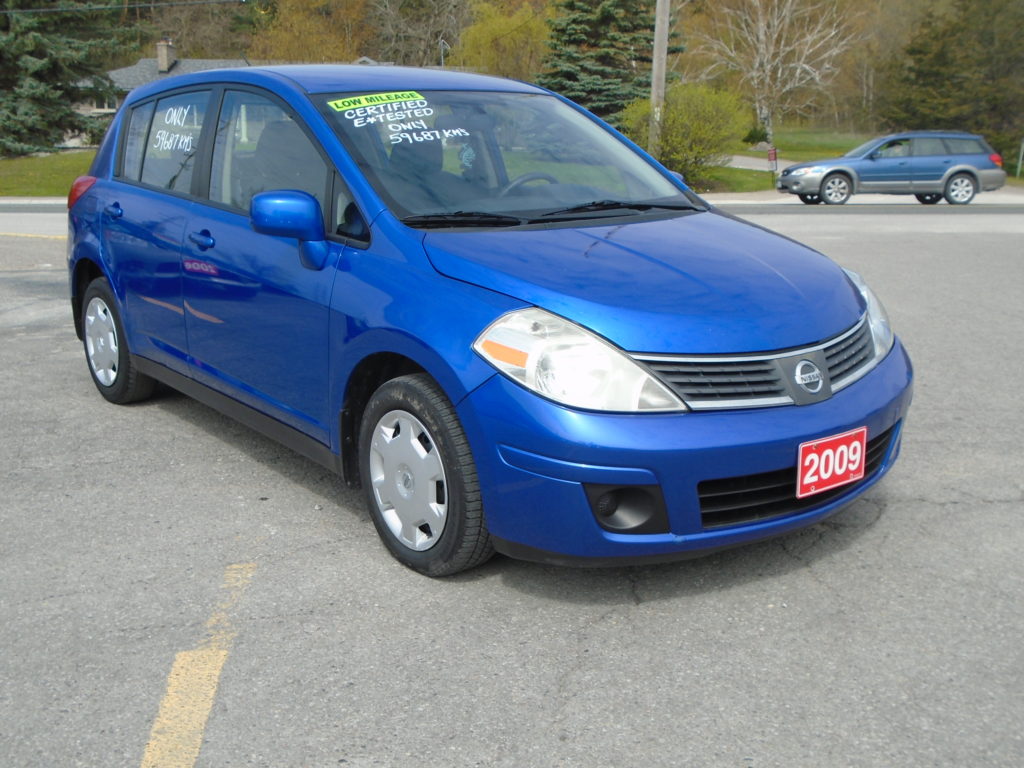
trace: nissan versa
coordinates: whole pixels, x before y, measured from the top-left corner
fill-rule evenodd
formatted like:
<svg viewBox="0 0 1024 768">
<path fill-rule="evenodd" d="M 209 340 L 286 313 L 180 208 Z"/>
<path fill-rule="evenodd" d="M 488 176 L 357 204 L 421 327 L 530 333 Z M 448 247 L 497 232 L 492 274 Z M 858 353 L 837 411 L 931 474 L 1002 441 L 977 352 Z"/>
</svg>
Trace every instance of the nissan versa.
<svg viewBox="0 0 1024 768">
<path fill-rule="evenodd" d="M 373 522 L 393 556 L 430 576 L 454 573 L 484 562 L 494 552 L 548 562 L 617 564 L 671 559 L 777 535 L 822 520 L 875 484 L 897 458 L 912 389 L 912 367 L 878 300 L 862 280 L 815 251 L 714 210 L 673 175 L 595 117 L 557 95 L 526 83 L 451 72 L 383 67 L 296 66 L 214 71 L 166 79 L 133 92 L 119 111 L 87 176 L 76 179 L 69 196 L 69 279 L 74 319 L 96 387 L 113 404 L 142 400 L 162 381 L 279 440 L 364 488 Z"/>
</svg>

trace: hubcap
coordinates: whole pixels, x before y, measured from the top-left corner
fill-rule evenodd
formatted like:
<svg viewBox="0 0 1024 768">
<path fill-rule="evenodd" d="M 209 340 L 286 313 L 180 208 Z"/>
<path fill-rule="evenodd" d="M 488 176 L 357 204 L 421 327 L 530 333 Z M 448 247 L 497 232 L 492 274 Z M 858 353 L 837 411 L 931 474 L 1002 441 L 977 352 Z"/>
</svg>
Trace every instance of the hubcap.
<svg viewBox="0 0 1024 768">
<path fill-rule="evenodd" d="M 435 545 L 443 532 L 446 521 L 448 505 L 446 476 L 442 460 L 435 442 L 423 424 L 413 414 L 396 409 L 388 413 L 378 421 L 373 432 L 369 457 L 370 477 L 376 504 L 388 529 L 401 544 L 415 551 L 424 551 Z"/>
<path fill-rule="evenodd" d="M 844 179 L 838 178 L 834 178 L 827 181 L 824 192 L 825 196 L 831 201 L 844 200 L 848 193 L 848 184 Z"/>
<path fill-rule="evenodd" d="M 973 184 L 969 179 L 963 178 L 957 178 L 952 181 L 950 187 L 950 194 L 956 201 L 961 202 L 968 200 L 973 196 Z"/>
<path fill-rule="evenodd" d="M 116 380 L 118 372 L 118 341 L 116 328 L 110 309 L 102 299 L 94 297 L 87 306 L 84 332 L 87 357 L 93 374 L 101 384 L 108 387 L 113 385 Z"/>
</svg>

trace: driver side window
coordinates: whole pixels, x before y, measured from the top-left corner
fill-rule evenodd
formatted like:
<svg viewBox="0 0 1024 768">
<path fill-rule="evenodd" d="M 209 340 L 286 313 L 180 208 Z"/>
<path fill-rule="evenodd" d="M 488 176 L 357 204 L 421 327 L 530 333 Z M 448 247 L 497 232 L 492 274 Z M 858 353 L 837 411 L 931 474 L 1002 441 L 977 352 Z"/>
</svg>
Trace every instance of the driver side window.
<svg viewBox="0 0 1024 768">
<path fill-rule="evenodd" d="M 879 157 L 886 158 L 897 158 L 909 156 L 910 152 L 910 144 L 909 140 L 903 139 L 888 142 L 877 153 Z"/>
<path fill-rule="evenodd" d="M 212 165 L 209 198 L 247 213 L 252 196 L 260 192 L 281 189 L 305 191 L 317 199 L 322 211 L 328 208 L 328 166 L 298 122 L 278 104 L 258 94 L 240 91 L 229 91 L 225 96 L 217 128 Z"/>
</svg>

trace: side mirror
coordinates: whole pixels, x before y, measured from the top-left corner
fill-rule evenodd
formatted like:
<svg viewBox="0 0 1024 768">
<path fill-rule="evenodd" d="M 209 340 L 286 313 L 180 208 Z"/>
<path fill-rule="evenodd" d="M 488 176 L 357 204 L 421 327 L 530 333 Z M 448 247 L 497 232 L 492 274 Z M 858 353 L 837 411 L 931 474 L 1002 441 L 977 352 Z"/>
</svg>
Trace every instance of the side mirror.
<svg viewBox="0 0 1024 768">
<path fill-rule="evenodd" d="M 298 239 L 300 248 L 300 255 L 303 265 L 309 269 L 320 270 L 326 265 L 328 250 L 323 222 L 323 215 L 317 200 L 308 193 L 296 190 L 275 190 L 254 195 L 250 204 L 250 217 L 253 230 L 261 234 Z"/>
<path fill-rule="evenodd" d="M 685 185 L 686 183 L 685 179 L 683 174 L 679 172 L 670 170 L 669 173 L 677 180 Z"/>
</svg>

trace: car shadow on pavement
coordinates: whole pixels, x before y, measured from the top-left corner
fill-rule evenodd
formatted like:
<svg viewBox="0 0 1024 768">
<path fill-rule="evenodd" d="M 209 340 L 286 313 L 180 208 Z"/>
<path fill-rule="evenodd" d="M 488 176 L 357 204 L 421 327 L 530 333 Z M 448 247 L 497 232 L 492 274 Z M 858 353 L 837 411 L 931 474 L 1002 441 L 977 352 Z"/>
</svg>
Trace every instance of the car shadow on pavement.
<svg viewBox="0 0 1024 768">
<path fill-rule="evenodd" d="M 648 566 L 592 568 L 563 567 L 516 561 L 499 556 L 481 568 L 452 578 L 462 580 L 497 576 L 504 585 L 523 592 L 553 600 L 592 605 L 628 605 L 719 592 L 756 581 L 769 581 L 791 572 L 814 568 L 816 564 L 852 547 L 879 521 L 887 506 L 886 489 L 876 486 L 864 496 L 821 523 L 767 540 L 719 551 L 705 556 Z"/>
<path fill-rule="evenodd" d="M 820 561 L 851 547 L 879 521 L 887 505 L 884 486 L 878 486 L 822 523 L 761 542 L 726 549 L 708 555 L 663 564 L 597 568 L 556 566 L 516 560 L 498 555 L 484 565 L 447 578 L 453 587 L 485 581 L 549 600 L 588 605 L 626 605 L 712 593 L 756 581 L 766 581 L 797 570 L 811 568 Z M 179 392 L 161 385 L 152 401 L 142 407 L 156 407 L 219 440 L 273 474 L 299 486 L 317 497 L 326 509 L 337 508 L 341 514 L 335 517 L 340 527 L 348 524 L 346 518 L 360 525 L 371 525 L 361 490 L 348 488 L 339 476 L 287 448 Z M 382 547 L 378 556 L 387 557 Z"/>
</svg>

